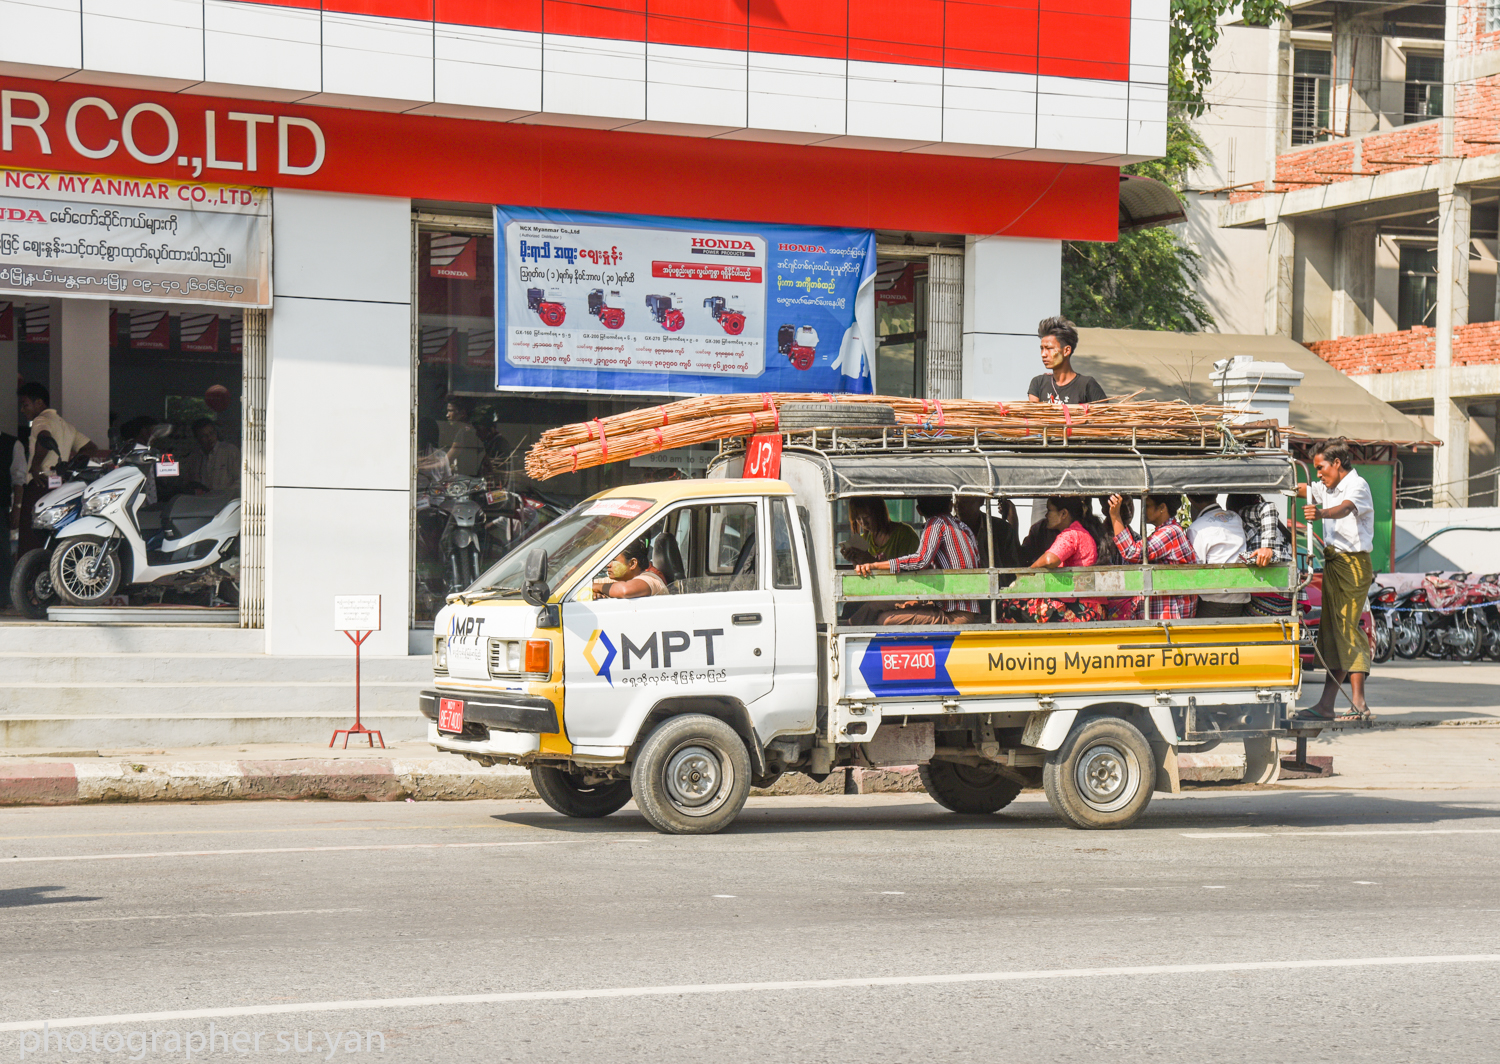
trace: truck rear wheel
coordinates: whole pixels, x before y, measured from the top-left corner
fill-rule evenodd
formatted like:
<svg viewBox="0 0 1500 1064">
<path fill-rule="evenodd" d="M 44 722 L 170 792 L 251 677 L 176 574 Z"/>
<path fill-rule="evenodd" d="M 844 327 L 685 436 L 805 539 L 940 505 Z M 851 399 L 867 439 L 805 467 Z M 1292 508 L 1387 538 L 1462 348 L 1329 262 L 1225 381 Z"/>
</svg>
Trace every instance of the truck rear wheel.
<svg viewBox="0 0 1500 1064">
<path fill-rule="evenodd" d="M 940 805 L 953 812 L 963 814 L 991 814 L 1010 804 L 1022 790 L 1021 782 L 1001 773 L 994 768 L 971 766 L 939 761 L 919 766 L 919 774 L 927 793 Z"/>
<path fill-rule="evenodd" d="M 631 788 L 638 808 L 656 830 L 670 834 L 710 834 L 729 826 L 744 806 L 752 783 L 749 754 L 742 739 L 727 723 L 701 713 L 673 717 L 660 724 L 643 743 L 632 768 Z"/>
<path fill-rule="evenodd" d="M 577 818 L 600 818 L 609 815 L 623 807 L 631 798 L 631 787 L 628 780 L 611 781 L 590 785 L 580 776 L 553 766 L 537 764 L 530 768 L 531 778 L 539 796 L 554 810 L 566 816 Z"/>
<path fill-rule="evenodd" d="M 1059 749 L 1048 755 L 1043 774 L 1044 790 L 1053 809 L 1072 826 L 1087 829 L 1123 828 L 1133 823 L 1143 813 L 1151 800 L 1155 781 L 1155 762 L 1149 742 L 1130 722 L 1114 717 L 1094 717 L 1078 723 Z"/>
</svg>

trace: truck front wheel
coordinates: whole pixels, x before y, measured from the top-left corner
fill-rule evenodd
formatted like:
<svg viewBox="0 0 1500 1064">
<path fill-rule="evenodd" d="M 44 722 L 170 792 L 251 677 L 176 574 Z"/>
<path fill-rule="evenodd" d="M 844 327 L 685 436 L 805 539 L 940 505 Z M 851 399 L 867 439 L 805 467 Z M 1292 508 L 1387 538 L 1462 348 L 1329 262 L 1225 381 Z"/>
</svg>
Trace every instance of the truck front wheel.
<svg viewBox="0 0 1500 1064">
<path fill-rule="evenodd" d="M 542 800 L 553 809 L 566 816 L 577 818 L 598 818 L 610 815 L 624 806 L 631 799 L 631 788 L 628 780 L 609 781 L 591 785 L 580 776 L 553 766 L 537 764 L 530 769 L 533 784 Z"/>
<path fill-rule="evenodd" d="M 1049 755 L 1043 770 L 1044 790 L 1053 809 L 1072 826 L 1087 829 L 1123 828 L 1131 824 L 1143 813 L 1151 800 L 1155 779 L 1155 764 L 1150 745 L 1140 731 L 1126 720 L 1110 717 L 1093 717 L 1078 724 L 1059 749 Z"/>
<path fill-rule="evenodd" d="M 708 834 L 720 831 L 734 820 L 746 802 L 752 782 L 749 754 L 742 739 L 727 723 L 701 713 L 673 717 L 660 724 L 644 741 L 632 768 L 631 787 L 638 808 L 656 830 L 670 834 Z"/>
<path fill-rule="evenodd" d="M 952 812 L 964 814 L 991 814 L 1010 804 L 1022 791 L 1022 783 L 990 767 L 978 767 L 939 761 L 919 766 L 919 774 L 927 793 L 939 804 Z"/>
</svg>

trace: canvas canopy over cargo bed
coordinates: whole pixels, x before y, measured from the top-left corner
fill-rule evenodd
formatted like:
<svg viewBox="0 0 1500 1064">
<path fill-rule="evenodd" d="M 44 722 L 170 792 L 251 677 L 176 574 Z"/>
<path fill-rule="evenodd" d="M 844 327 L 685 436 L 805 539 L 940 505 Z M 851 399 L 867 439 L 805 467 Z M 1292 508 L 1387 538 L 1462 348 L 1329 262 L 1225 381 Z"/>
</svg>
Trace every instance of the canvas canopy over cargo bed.
<svg viewBox="0 0 1500 1064">
<path fill-rule="evenodd" d="M 1028 496 L 1170 493 L 1219 494 L 1234 492 L 1273 493 L 1295 489 L 1294 466 L 1287 455 L 1159 456 L 1092 455 L 1081 450 L 1070 453 L 994 452 L 970 454 L 894 453 L 842 455 L 791 447 L 786 452 L 822 460 L 829 497 L 871 494 L 911 497 L 926 494 L 975 494 Z"/>
</svg>

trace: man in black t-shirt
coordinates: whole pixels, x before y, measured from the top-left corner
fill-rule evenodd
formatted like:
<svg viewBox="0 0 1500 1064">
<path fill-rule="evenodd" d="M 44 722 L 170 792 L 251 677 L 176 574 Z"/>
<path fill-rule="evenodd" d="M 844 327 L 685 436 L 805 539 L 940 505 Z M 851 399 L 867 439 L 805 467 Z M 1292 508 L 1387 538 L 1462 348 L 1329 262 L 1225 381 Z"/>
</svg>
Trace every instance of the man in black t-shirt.
<svg viewBox="0 0 1500 1064">
<path fill-rule="evenodd" d="M 1078 344 L 1078 334 L 1075 326 L 1066 319 L 1059 316 L 1044 319 L 1039 323 L 1038 332 L 1042 362 L 1049 372 L 1033 377 L 1028 389 L 1028 399 L 1037 402 L 1065 403 L 1075 405 L 1096 402 L 1106 398 L 1105 392 L 1094 378 L 1074 372 L 1071 365 L 1071 357 Z"/>
</svg>

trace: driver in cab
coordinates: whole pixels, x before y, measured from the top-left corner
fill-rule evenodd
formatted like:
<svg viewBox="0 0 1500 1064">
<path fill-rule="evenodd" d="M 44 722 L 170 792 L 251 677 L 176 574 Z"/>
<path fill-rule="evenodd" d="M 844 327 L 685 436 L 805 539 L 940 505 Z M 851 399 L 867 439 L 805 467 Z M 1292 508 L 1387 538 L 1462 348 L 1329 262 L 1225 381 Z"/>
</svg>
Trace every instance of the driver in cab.
<svg viewBox="0 0 1500 1064">
<path fill-rule="evenodd" d="M 643 537 L 625 546 L 608 565 L 608 579 L 593 581 L 593 595 L 594 599 L 609 598 L 633 598 L 668 594 L 668 588 L 662 574 L 651 562 L 651 550 L 649 538 Z"/>
</svg>

